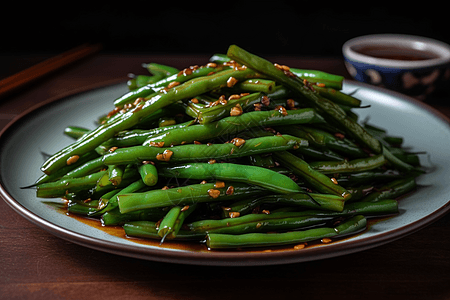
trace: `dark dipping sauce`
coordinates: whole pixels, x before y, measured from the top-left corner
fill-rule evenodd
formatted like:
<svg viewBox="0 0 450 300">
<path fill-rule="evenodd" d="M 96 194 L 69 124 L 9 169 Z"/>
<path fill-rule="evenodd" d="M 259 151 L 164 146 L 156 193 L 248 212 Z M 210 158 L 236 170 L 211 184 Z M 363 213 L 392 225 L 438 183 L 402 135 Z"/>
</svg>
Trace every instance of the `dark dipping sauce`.
<svg viewBox="0 0 450 300">
<path fill-rule="evenodd" d="M 398 60 L 407 61 L 417 61 L 433 59 L 440 58 L 437 54 L 429 51 L 425 51 L 416 49 L 397 47 L 387 46 L 360 46 L 358 47 L 353 47 L 353 50 L 358 53 L 368 56 L 384 59 Z"/>
</svg>

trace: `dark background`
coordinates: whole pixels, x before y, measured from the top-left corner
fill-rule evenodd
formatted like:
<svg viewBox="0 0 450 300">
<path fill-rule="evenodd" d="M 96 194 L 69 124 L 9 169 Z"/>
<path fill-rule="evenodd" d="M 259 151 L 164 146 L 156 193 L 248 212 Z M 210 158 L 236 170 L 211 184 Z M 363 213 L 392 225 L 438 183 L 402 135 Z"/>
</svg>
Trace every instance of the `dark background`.
<svg viewBox="0 0 450 300">
<path fill-rule="evenodd" d="M 420 35 L 434 38 L 450 43 L 450 32 L 448 28 L 448 17 L 444 15 L 446 9 L 435 4 L 422 2 L 417 3 L 405 2 L 401 5 L 391 3 L 351 2 L 277 1 L 242 1 L 200 2 L 186 1 L 178 2 L 151 2 L 123 1 L 103 4 L 76 2 L 55 2 L 59 5 L 45 5 L 40 2 L 22 3 L 13 3 L 11 8 L 3 10 L 2 25 L 3 30 L 0 55 L 7 55 L 37 53 L 58 53 L 87 42 L 103 44 L 103 52 L 118 53 L 186 53 L 209 54 L 218 52 L 225 53 L 229 44 L 235 44 L 261 55 L 318 56 L 340 56 L 342 44 L 347 40 L 360 35 L 378 33 L 396 33 Z"/>
</svg>

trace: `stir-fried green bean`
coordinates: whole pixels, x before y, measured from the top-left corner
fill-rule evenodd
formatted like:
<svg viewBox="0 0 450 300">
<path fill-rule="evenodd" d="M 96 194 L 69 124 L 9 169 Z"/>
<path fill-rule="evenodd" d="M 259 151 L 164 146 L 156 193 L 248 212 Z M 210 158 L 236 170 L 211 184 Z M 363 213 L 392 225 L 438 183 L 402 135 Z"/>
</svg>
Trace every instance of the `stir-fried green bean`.
<svg viewBox="0 0 450 300">
<path fill-rule="evenodd" d="M 182 70 L 153 62 L 142 65 L 149 73 L 134 75 L 127 83 L 129 91 L 115 99 L 111 99 L 113 110 L 100 114 L 98 126 L 92 130 L 67 124 L 63 133 L 74 141 L 45 160 L 41 167 L 43 174 L 36 182 L 25 188 L 35 188 L 38 198 L 65 198 L 69 213 L 95 218 L 105 226 L 122 226 L 127 236 L 168 241 L 189 241 L 203 244 L 210 250 L 221 249 L 294 245 L 314 241 L 325 243 L 344 236 L 358 233 L 366 228 L 366 218 L 397 215 L 402 197 L 416 189 L 416 177 L 422 174 L 418 152 L 407 151 L 402 137 L 389 135 L 387 130 L 360 120 L 354 110 L 371 108 L 355 96 L 343 92 L 343 77 L 321 71 L 293 68 L 272 63 L 232 44 L 226 54 L 215 54 L 202 66 L 190 66 Z"/>
</svg>

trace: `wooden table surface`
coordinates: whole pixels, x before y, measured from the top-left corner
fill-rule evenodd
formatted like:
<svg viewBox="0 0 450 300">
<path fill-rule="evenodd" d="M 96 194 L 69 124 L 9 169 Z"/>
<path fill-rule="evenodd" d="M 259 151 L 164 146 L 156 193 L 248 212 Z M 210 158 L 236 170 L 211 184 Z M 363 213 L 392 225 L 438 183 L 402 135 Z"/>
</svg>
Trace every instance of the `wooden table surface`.
<svg viewBox="0 0 450 300">
<path fill-rule="evenodd" d="M 9 207 L 5 201 L 0 201 L 0 299 L 199 299 L 285 299 L 289 298 L 310 299 L 450 299 L 450 215 L 445 216 L 427 227 L 391 243 L 357 253 L 315 261 L 274 266 L 242 267 L 219 267 L 182 265 L 141 260 L 111 254 L 77 245 L 54 236 L 23 218 Z M 119 82 L 126 82 L 128 73 L 143 73 L 141 62 L 158 62 L 175 66 L 180 68 L 195 64 L 203 64 L 210 56 L 117 55 L 100 53 L 56 72 L 5 98 L 0 100 L 0 129 L 22 112 L 39 102 L 62 97 L 79 91 Z M 347 76 L 342 58 L 268 57 L 273 61 L 303 68 L 317 69 Z M 0 79 L 46 58 L 41 56 L 1 57 Z M 441 101 L 433 101 L 433 106 L 450 117 L 450 106 Z"/>
</svg>

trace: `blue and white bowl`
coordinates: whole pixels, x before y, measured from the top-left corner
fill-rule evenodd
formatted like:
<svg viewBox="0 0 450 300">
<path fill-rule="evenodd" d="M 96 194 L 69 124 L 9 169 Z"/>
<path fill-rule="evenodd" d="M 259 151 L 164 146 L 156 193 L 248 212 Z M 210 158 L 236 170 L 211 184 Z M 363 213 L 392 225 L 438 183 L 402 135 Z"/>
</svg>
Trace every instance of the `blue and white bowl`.
<svg viewBox="0 0 450 300">
<path fill-rule="evenodd" d="M 450 77 L 450 46 L 442 42 L 428 38 L 408 35 L 390 34 L 365 35 L 345 42 L 342 48 L 347 70 L 355 80 L 387 88 L 413 97 L 420 100 L 424 100 L 436 90 L 442 87 Z M 428 58 L 416 59 L 408 56 L 428 55 Z"/>
</svg>

